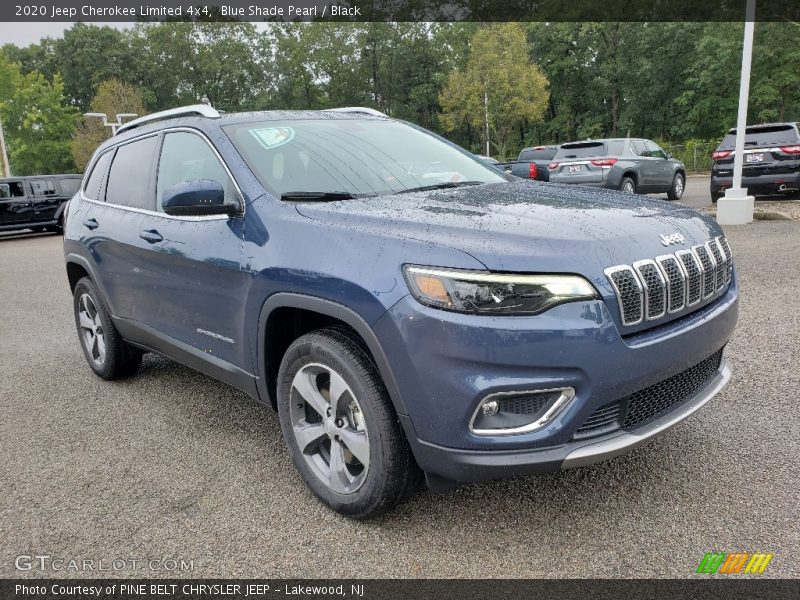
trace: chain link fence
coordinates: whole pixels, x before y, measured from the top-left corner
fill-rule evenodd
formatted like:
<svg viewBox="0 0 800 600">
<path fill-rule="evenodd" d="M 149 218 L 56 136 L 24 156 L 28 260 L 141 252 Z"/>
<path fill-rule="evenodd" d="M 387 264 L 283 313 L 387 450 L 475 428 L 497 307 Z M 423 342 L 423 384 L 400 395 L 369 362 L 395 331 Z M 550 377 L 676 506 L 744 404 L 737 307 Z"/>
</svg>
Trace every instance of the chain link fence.
<svg viewBox="0 0 800 600">
<path fill-rule="evenodd" d="M 711 169 L 711 154 L 719 146 L 719 140 L 707 140 L 691 139 L 683 143 L 673 143 L 661 140 L 656 142 L 665 150 L 670 153 L 676 158 L 682 161 L 689 173 L 708 173 Z"/>
</svg>

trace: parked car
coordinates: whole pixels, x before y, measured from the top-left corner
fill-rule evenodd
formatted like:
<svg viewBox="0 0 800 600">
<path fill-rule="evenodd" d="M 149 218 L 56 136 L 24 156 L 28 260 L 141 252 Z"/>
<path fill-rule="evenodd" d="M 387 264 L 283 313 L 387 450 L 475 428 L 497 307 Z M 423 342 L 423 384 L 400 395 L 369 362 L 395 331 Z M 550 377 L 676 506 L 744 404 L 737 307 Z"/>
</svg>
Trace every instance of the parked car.
<svg viewBox="0 0 800 600">
<path fill-rule="evenodd" d="M 743 154 L 742 187 L 747 189 L 749 193 L 761 195 L 776 194 L 793 194 L 800 191 L 800 134 L 797 123 L 772 123 L 748 126 L 745 131 L 745 148 Z M 735 150 L 736 128 L 730 130 L 718 147 L 712 154 L 712 169 L 710 187 L 712 202 L 716 202 L 732 184 Z"/>
<path fill-rule="evenodd" d="M 63 223 L 63 212 L 66 204 L 78 190 L 81 180 L 81 175 L 64 174 L 64 175 L 0 178 L 0 231 L 29 229 L 35 231 L 61 231 Z"/>
<path fill-rule="evenodd" d="M 672 157 L 651 140 L 630 138 L 616 138 L 575 142 L 563 144 L 550 165 L 550 182 L 587 185 L 608 188 L 630 193 L 666 193 L 670 200 L 680 199 L 685 189 L 686 169 L 682 162 Z"/>
<path fill-rule="evenodd" d="M 466 482 L 579 466 L 611 458 L 652 438 L 704 406 L 727 382 L 732 371 L 722 354 L 737 321 L 738 285 L 729 245 L 716 222 L 692 210 L 614 192 L 540 185 L 505 176 L 479 162 L 470 153 L 419 127 L 362 109 L 221 114 L 204 104 L 151 115 L 128 123 L 97 149 L 66 218 L 64 252 L 79 342 L 91 370 L 108 380 L 135 374 L 145 352 L 155 351 L 234 386 L 277 411 L 290 456 L 306 484 L 329 508 L 360 519 L 389 510 L 417 488 L 422 473 L 432 491 L 445 491 Z"/>
<path fill-rule="evenodd" d="M 549 171 L 548 166 L 555 156 L 559 147 L 558 145 L 548 145 L 525 148 L 521 151 L 517 161 L 507 162 L 498 162 L 495 166 L 508 174 L 525 179 L 531 179 L 543 181 L 549 181 Z"/>
</svg>

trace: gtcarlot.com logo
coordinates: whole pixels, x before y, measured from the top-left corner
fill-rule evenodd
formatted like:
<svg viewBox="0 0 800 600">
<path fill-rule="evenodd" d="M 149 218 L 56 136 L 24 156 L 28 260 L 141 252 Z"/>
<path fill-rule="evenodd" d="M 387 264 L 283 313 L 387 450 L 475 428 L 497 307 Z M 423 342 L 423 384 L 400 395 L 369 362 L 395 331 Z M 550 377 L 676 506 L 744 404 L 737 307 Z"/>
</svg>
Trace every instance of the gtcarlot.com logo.
<svg viewBox="0 0 800 600">
<path fill-rule="evenodd" d="M 112 559 L 102 558 L 75 558 L 55 557 L 43 554 L 35 555 L 17 555 L 14 564 L 17 571 L 90 572 L 137 571 L 172 572 L 185 572 L 194 570 L 193 560 L 180 558 L 116 558 Z"/>
<path fill-rule="evenodd" d="M 719 552 L 715 553 L 706 553 L 704 557 L 697 568 L 696 572 L 706 574 L 738 574 L 742 573 L 757 574 L 762 574 L 774 556 L 772 553 L 749 553 L 745 552 L 733 553 L 728 553 Z"/>
</svg>

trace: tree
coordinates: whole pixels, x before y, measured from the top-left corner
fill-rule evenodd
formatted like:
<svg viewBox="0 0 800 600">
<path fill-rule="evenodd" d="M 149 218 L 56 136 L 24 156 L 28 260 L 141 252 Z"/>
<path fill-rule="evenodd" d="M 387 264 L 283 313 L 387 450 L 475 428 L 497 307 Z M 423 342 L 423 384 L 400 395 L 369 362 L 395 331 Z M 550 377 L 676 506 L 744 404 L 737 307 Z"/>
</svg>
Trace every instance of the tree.
<svg viewBox="0 0 800 600">
<path fill-rule="evenodd" d="M 14 95 L 3 104 L 1 114 L 6 134 L 10 162 L 16 174 L 23 175 L 60 173 L 73 171 L 75 167 L 69 149 L 69 143 L 77 117 L 77 111 L 65 103 L 63 81 L 59 75 L 54 76 L 50 83 L 40 72 L 35 71 L 21 77 Z"/>
<path fill-rule="evenodd" d="M 0 127 L 2 127 L 2 117 L 5 105 L 15 94 L 19 84 L 20 78 L 20 68 L 18 64 L 10 61 L 4 52 L 0 51 Z M 2 148 L 0 148 L 0 177 L 4 176 L 6 169 Z"/>
<path fill-rule="evenodd" d="M 465 69 L 452 71 L 440 96 L 440 102 L 443 109 L 441 124 L 446 131 L 453 131 L 462 120 L 477 128 L 483 126 L 485 109 L 484 100 L 488 96 L 488 106 L 490 135 L 500 158 L 505 159 L 512 134 L 524 122 L 535 123 L 542 120 L 549 100 L 548 79 L 537 65 L 531 62 L 528 56 L 525 32 L 517 22 L 486 27 L 477 32 L 471 40 L 470 55 Z"/>
<path fill-rule="evenodd" d="M 134 113 L 140 116 L 146 115 L 142 93 L 137 88 L 116 79 L 113 79 L 100 84 L 90 106 L 91 112 L 105 113 L 111 121 L 115 120 L 117 114 L 124 113 Z M 97 146 L 107 139 L 111 133 L 109 128 L 104 126 L 97 118 L 90 117 L 81 119 L 76 123 L 75 133 L 70 144 L 71 153 L 74 161 L 79 170 L 83 170 L 88 162 Z"/>
</svg>

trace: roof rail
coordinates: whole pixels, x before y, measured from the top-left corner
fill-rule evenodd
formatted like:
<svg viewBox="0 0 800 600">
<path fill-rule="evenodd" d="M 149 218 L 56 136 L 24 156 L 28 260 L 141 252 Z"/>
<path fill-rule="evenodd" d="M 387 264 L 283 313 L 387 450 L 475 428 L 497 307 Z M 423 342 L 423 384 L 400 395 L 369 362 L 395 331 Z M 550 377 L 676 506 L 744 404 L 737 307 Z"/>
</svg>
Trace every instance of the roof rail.
<svg viewBox="0 0 800 600">
<path fill-rule="evenodd" d="M 373 116 L 387 117 L 387 115 L 375 109 L 366 107 L 343 107 L 339 108 L 325 109 L 324 112 L 358 113 L 361 114 L 365 114 Z"/>
<path fill-rule="evenodd" d="M 205 104 L 197 104 L 171 109 L 149 114 L 125 123 L 117 128 L 116 134 L 147 124 L 167 119 L 188 116 L 200 116 L 213 119 L 220 118 L 220 114 L 217 110 L 210 106 Z"/>
</svg>

